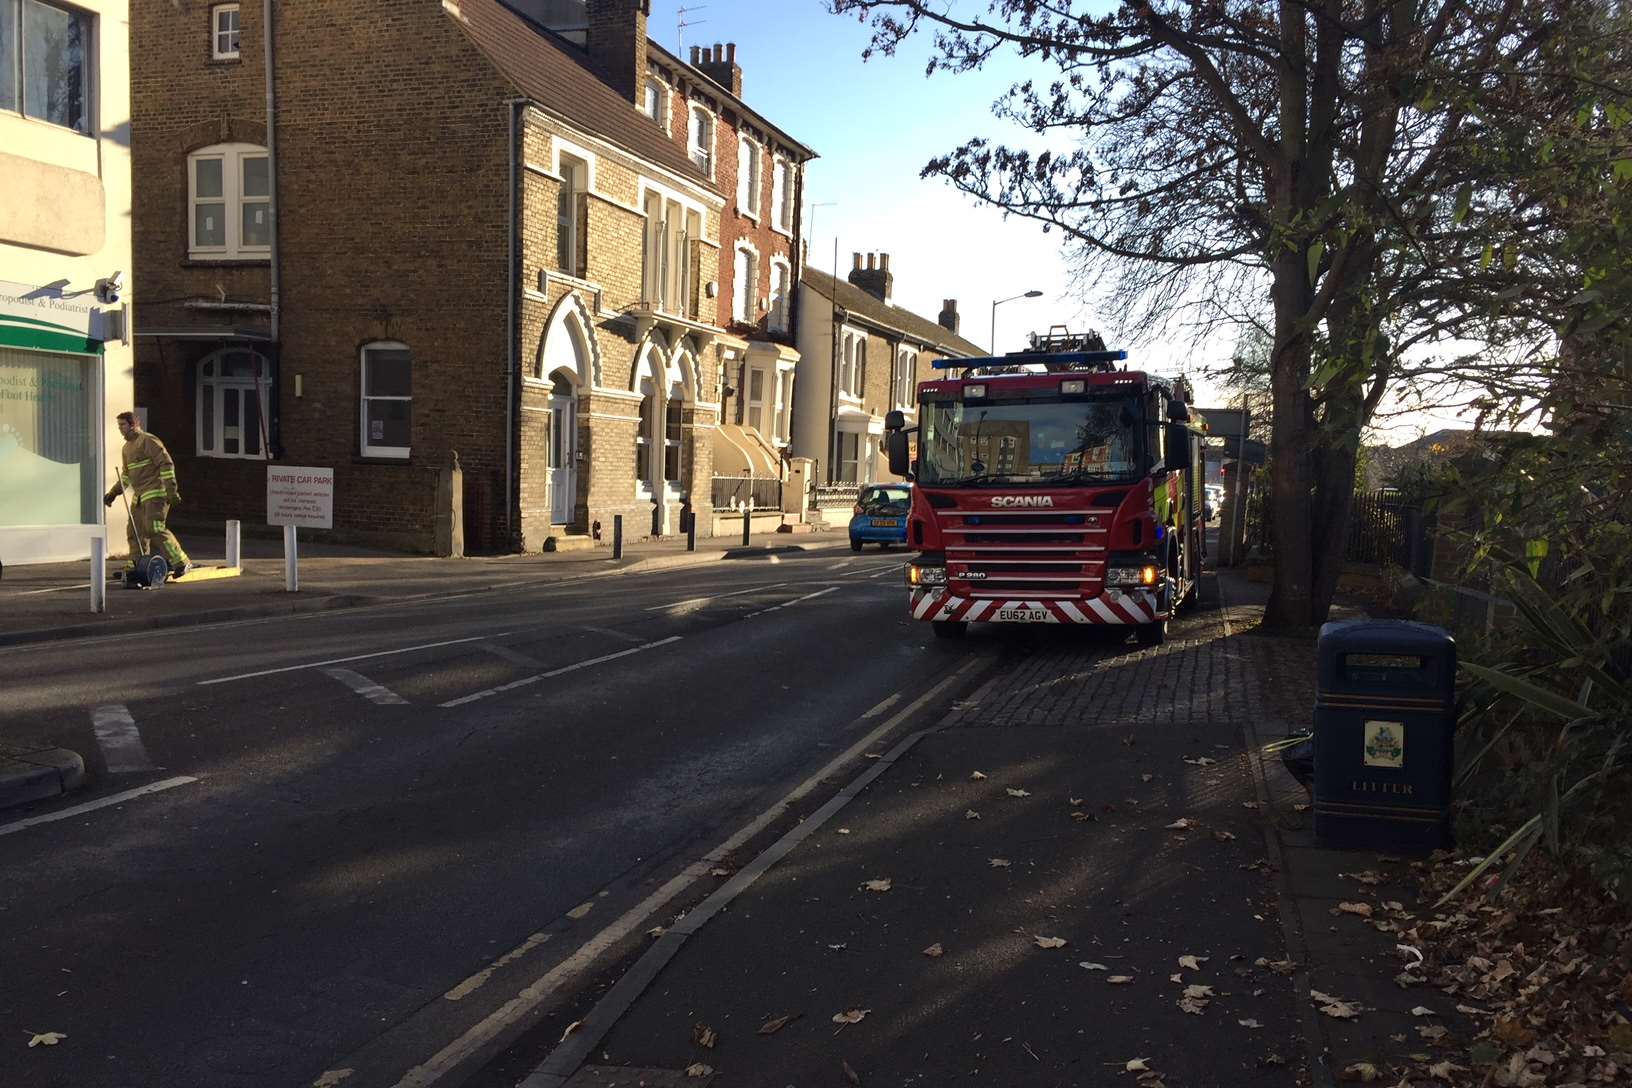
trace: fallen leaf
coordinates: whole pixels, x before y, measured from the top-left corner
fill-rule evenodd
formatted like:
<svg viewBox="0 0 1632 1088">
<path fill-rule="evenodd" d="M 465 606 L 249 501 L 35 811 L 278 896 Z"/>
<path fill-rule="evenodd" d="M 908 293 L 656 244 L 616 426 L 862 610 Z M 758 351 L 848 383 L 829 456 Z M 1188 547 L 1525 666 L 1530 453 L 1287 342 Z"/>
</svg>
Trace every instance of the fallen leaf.
<svg viewBox="0 0 1632 1088">
<path fill-rule="evenodd" d="M 793 1013 L 779 1016 L 766 1021 L 757 1030 L 756 1034 L 768 1036 L 774 1034 L 790 1023 L 802 1017 L 803 1013 Z"/>
<path fill-rule="evenodd" d="M 1239 1025 L 1252 1030 L 1262 1029 L 1264 1025 L 1255 1019 L 1242 1019 L 1237 1021 Z"/>
<path fill-rule="evenodd" d="M 1284 1067 L 1287 1061 L 1279 1053 L 1272 1053 L 1260 1058 L 1258 1064 L 1263 1067 Z"/>
<path fill-rule="evenodd" d="M 841 1068 L 848 1083 L 857 1088 L 863 1083 L 858 1073 L 851 1067 L 847 1061 L 841 1059 Z"/>
<path fill-rule="evenodd" d="M 1184 996 L 1194 999 L 1210 999 L 1213 995 L 1213 987 L 1199 984 L 1190 984 L 1185 987 Z"/>
<path fill-rule="evenodd" d="M 987 775 L 979 771 L 974 771 L 969 778 L 973 781 L 982 781 L 987 779 Z"/>
<path fill-rule="evenodd" d="M 1198 999 L 1187 997 L 1181 997 L 1177 1003 L 1179 1008 L 1185 1013 L 1193 1015 L 1201 1015 L 1208 1003 L 1207 999 Z"/>
<path fill-rule="evenodd" d="M 710 870 L 710 875 L 716 877 L 727 877 L 731 875 L 731 870 L 721 867 L 716 867 Z"/>
<path fill-rule="evenodd" d="M 1007 859 L 994 857 L 989 859 L 989 866 L 993 868 L 1011 868 L 1011 862 Z"/>
<path fill-rule="evenodd" d="M 1289 975 L 1295 970 L 1296 964 L 1288 959 L 1270 961 L 1264 957 L 1260 957 L 1254 961 L 1256 967 L 1269 970 L 1282 975 Z"/>
<path fill-rule="evenodd" d="M 705 1023 L 699 1022 L 694 1025 L 693 1034 L 693 1042 L 702 1047 L 710 1049 L 714 1048 L 718 1040 L 718 1033 Z"/>
<path fill-rule="evenodd" d="M 883 758 L 883 753 L 866 753 L 863 757 L 867 759 L 878 760 Z"/>
<path fill-rule="evenodd" d="M 1449 1081 L 1455 1072 L 1464 1070 L 1468 1067 L 1459 1066 L 1447 1060 L 1429 1066 L 1428 1071 L 1431 1076 Z"/>
<path fill-rule="evenodd" d="M 564 1030 L 559 1041 L 564 1041 L 582 1027 L 582 1021 L 572 1021 Z"/>
<path fill-rule="evenodd" d="M 1148 772 L 1141 774 L 1141 781 L 1145 783 L 1153 781 L 1154 775 Z"/>
<path fill-rule="evenodd" d="M 1215 830 L 1212 834 L 1216 841 L 1223 842 L 1232 841 L 1237 837 L 1229 831 Z"/>
<path fill-rule="evenodd" d="M 1182 973 L 1177 973 L 1177 972 L 1170 975 L 1170 982 L 1182 985 L 1183 983 L 1183 977 Z"/>
<path fill-rule="evenodd" d="M 862 1022 L 871 1010 L 857 1008 L 835 1014 L 831 1019 L 833 1023 L 848 1025 Z"/>
<path fill-rule="evenodd" d="M 1074 811 L 1070 814 L 1072 819 L 1080 822 L 1093 820 L 1095 816 L 1085 811 Z"/>
<path fill-rule="evenodd" d="M 830 950 L 837 951 L 841 951 L 847 949 L 847 942 L 843 942 L 839 943 L 826 945 Z"/>
<path fill-rule="evenodd" d="M 1310 811 L 1311 805 L 1307 803 L 1296 803 L 1292 806 L 1294 813 L 1306 813 Z"/>
<path fill-rule="evenodd" d="M 1054 949 L 1064 947 L 1067 943 L 1066 939 L 1055 937 L 1047 937 L 1035 935 L 1034 940 L 1037 947 L 1045 949 Z"/>
<path fill-rule="evenodd" d="M 666 931 L 665 927 L 660 925 L 652 927 L 647 933 L 648 936 L 655 939 L 663 936 Z"/>
<path fill-rule="evenodd" d="M 1074 808 L 1082 806 L 1085 803 L 1085 799 L 1072 797 L 1068 799 L 1068 805 Z"/>
<path fill-rule="evenodd" d="M 1438 1015 L 1435 1011 L 1424 1006 L 1419 1005 L 1411 1009 L 1411 1015 L 1420 1017 L 1423 1016 L 1433 1016 Z"/>
<path fill-rule="evenodd" d="M 1110 984 L 1131 984 L 1134 980 L 1133 976 L 1123 975 L 1110 975 L 1106 981 Z"/>
<path fill-rule="evenodd" d="M 1185 955 L 1178 958 L 1178 962 L 1181 967 L 1186 969 L 1195 971 L 1201 969 L 1200 964 L 1207 961 L 1210 957 L 1200 957 L 1193 955 Z"/>
<path fill-rule="evenodd" d="M 861 885 L 862 889 L 872 892 L 882 893 L 891 890 L 892 884 L 892 880 L 887 878 L 882 879 L 872 879 L 865 882 Z"/>
<path fill-rule="evenodd" d="M 1373 1082 L 1381 1075 L 1379 1069 L 1373 1064 L 1366 1062 L 1358 1062 L 1346 1066 L 1342 1073 L 1343 1079 L 1365 1083 Z"/>
<path fill-rule="evenodd" d="M 1012 787 L 1006 789 L 1007 794 L 1012 797 L 1021 798 L 1030 796 L 1029 791 Z"/>
<path fill-rule="evenodd" d="M 1499 1042 L 1511 1047 L 1527 1047 L 1533 1045 L 1536 1040 L 1536 1033 L 1514 1018 L 1504 1018 L 1493 1026 L 1491 1034 Z"/>
<path fill-rule="evenodd" d="M 1149 1067 L 1147 1063 L 1149 1059 L 1140 1059 L 1127 1060 L 1125 1067 L 1125 1072 L 1146 1072 L 1150 1071 Z"/>
<path fill-rule="evenodd" d="M 1319 1011 L 1323 1014 L 1333 1018 L 1342 1019 L 1352 1019 L 1358 1016 L 1358 1010 L 1349 1004 L 1342 1002 L 1333 1002 L 1335 1003 L 1320 1006 Z"/>
<path fill-rule="evenodd" d="M 349 1068 L 343 1069 L 326 1071 L 316 1080 L 312 1084 L 311 1088 L 334 1088 L 353 1075 L 356 1070 Z"/>
<path fill-rule="evenodd" d="M 1370 918 L 1373 913 L 1373 908 L 1370 904 L 1361 902 L 1340 902 L 1337 909 L 1339 912 L 1357 915 L 1364 918 Z"/>
<path fill-rule="evenodd" d="M 1190 765 L 1199 766 L 1203 767 L 1216 765 L 1216 760 L 1209 757 L 1202 756 L 1194 758 L 1185 758 L 1183 762 Z"/>
<path fill-rule="evenodd" d="M 980 819 L 980 815 L 975 809 L 967 809 L 963 817 L 967 820 L 976 820 Z"/>
<path fill-rule="evenodd" d="M 943 946 L 937 942 L 922 950 L 922 954 L 931 958 L 940 958 L 944 953 Z"/>
<path fill-rule="evenodd" d="M 1088 961 L 1079 962 L 1079 967 L 1091 971 L 1108 971 L 1108 967 L 1100 963 Z"/>
<path fill-rule="evenodd" d="M 1477 1065 L 1487 1065 L 1495 1063 L 1500 1059 L 1502 1051 L 1498 1046 L 1488 1040 L 1481 1040 L 1476 1042 L 1469 1048 L 1468 1055 L 1470 1061 Z"/>
<path fill-rule="evenodd" d="M 1249 810 L 1258 810 L 1261 806 L 1260 802 L 1256 801 L 1247 801 L 1242 803 L 1242 807 Z"/>
<path fill-rule="evenodd" d="M 1164 825 L 1164 829 L 1183 830 L 1187 830 L 1198 826 L 1198 822 L 1185 816 L 1167 825 Z"/>
<path fill-rule="evenodd" d="M 845 827 L 841 827 L 836 829 L 836 833 L 840 835 L 849 835 L 851 832 L 849 828 Z"/>
<path fill-rule="evenodd" d="M 703 1078 L 712 1075 L 714 1071 L 712 1067 L 703 1063 L 694 1063 L 686 1067 L 685 1072 L 686 1077 L 695 1078 Z"/>
<path fill-rule="evenodd" d="M 1440 1025 L 1426 1025 L 1417 1027 L 1418 1035 L 1431 1042 L 1440 1042 L 1448 1033 L 1448 1029 Z"/>
</svg>

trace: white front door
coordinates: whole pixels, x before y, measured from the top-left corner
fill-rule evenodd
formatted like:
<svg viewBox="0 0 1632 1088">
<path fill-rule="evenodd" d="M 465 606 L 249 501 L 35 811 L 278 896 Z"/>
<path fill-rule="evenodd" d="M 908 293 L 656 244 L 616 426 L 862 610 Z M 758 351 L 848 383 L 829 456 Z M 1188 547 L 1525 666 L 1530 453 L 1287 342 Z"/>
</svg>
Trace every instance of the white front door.
<svg viewBox="0 0 1632 1088">
<path fill-rule="evenodd" d="M 552 524 L 565 525 L 572 523 L 576 498 L 576 439 L 575 400 L 558 392 L 551 400 L 549 453 L 550 461 L 551 517 Z"/>
</svg>

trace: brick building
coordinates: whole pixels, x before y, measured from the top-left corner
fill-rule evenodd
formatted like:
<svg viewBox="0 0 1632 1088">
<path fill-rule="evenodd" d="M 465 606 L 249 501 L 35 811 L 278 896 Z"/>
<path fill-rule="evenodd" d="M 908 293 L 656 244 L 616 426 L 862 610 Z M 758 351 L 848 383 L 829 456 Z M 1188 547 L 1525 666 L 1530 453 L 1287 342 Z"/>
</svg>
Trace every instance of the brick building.
<svg viewBox="0 0 1632 1088">
<path fill-rule="evenodd" d="M 262 518 L 266 458 L 336 469 L 335 535 L 429 550 L 439 474 L 457 456 L 463 470 L 465 537 L 471 550 L 537 550 L 548 538 L 609 531 L 618 514 L 631 535 L 678 530 L 684 502 L 710 492 L 725 369 L 769 328 L 728 327 L 720 283 L 730 283 L 737 223 L 727 125 L 714 125 L 695 149 L 647 104 L 653 69 L 671 61 L 646 38 L 647 0 L 351 0 L 344 5 L 181 2 L 137 5 L 132 23 L 138 401 L 177 456 L 190 516 Z M 687 114 L 694 99 L 757 130 L 787 160 L 792 187 L 810 153 L 757 118 L 703 70 L 680 65 L 669 74 L 673 108 Z M 262 17 L 274 11 L 270 48 Z"/>
<path fill-rule="evenodd" d="M 894 479 L 879 449 L 886 412 L 902 410 L 911 424 L 916 418 L 916 383 L 931 377 L 936 359 L 980 357 L 989 353 L 960 335 L 956 300 L 946 300 L 935 322 L 892 303 L 893 281 L 888 254 L 857 254 L 846 282 L 810 266 L 802 271 L 798 343 L 802 356 L 798 369 L 800 393 L 793 417 L 792 454 L 821 462 L 815 477 L 828 484 L 856 484 Z"/>
</svg>

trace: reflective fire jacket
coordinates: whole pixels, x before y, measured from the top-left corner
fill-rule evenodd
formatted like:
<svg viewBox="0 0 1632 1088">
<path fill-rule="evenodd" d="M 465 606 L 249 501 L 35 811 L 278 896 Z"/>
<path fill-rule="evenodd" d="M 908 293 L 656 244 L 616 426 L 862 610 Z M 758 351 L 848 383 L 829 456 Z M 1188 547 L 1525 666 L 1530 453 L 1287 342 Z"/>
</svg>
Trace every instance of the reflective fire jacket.
<svg viewBox="0 0 1632 1088">
<path fill-rule="evenodd" d="M 162 442 L 151 434 L 140 432 L 131 437 L 123 446 L 121 480 L 134 494 L 134 501 L 140 503 L 155 500 L 179 502 L 180 497 L 173 460 Z"/>
</svg>

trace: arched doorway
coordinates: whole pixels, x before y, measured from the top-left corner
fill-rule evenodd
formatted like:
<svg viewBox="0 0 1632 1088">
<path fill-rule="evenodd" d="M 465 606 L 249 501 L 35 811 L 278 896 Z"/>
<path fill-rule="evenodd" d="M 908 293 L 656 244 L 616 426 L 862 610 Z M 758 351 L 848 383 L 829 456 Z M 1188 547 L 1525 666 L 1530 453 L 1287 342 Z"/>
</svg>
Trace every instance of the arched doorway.
<svg viewBox="0 0 1632 1088">
<path fill-rule="evenodd" d="M 568 525 L 574 523 L 577 497 L 577 445 L 576 389 L 571 371 L 559 368 L 551 376 L 552 386 L 549 405 L 549 484 L 551 499 L 551 524 Z"/>
</svg>

